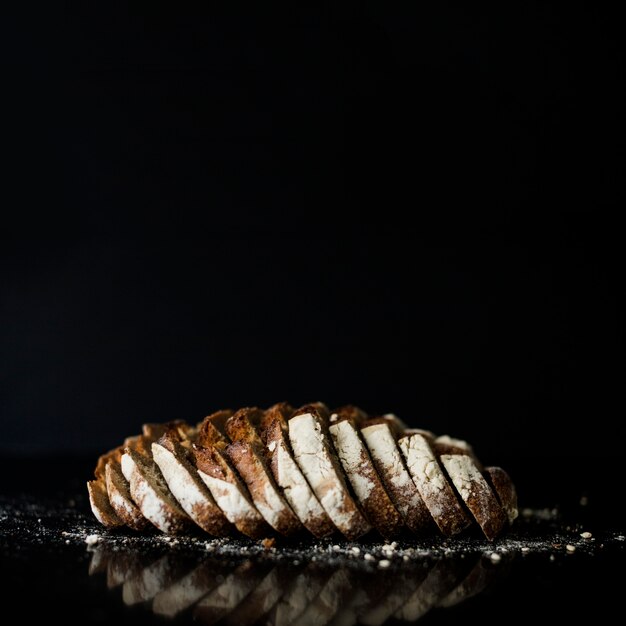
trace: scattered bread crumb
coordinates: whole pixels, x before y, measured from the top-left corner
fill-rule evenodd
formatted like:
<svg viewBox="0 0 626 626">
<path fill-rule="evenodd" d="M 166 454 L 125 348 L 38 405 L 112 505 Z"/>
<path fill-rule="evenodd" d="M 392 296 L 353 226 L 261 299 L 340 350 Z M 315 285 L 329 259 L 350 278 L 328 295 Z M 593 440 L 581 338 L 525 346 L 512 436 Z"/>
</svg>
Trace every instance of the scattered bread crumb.
<svg viewBox="0 0 626 626">
<path fill-rule="evenodd" d="M 264 538 L 261 543 L 266 550 L 268 550 L 274 547 L 276 542 L 275 538 Z"/>
</svg>

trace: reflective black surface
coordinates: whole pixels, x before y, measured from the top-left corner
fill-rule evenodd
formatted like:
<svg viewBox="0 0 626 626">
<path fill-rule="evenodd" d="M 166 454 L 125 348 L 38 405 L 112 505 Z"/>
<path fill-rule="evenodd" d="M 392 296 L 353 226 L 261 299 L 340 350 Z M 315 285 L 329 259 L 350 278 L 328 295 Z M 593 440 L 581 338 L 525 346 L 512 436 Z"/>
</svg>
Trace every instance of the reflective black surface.
<svg viewBox="0 0 626 626">
<path fill-rule="evenodd" d="M 9 495 L 0 496 L 0 573 L 3 602 L 25 619 L 40 621 L 60 618 L 65 623 L 149 624 L 155 623 L 244 624 L 349 624 L 449 623 L 463 619 L 485 624 L 515 621 L 593 619 L 619 609 L 624 551 L 624 531 L 607 517 L 608 507 L 602 507 L 602 489 L 575 499 L 565 496 L 557 508 L 527 508 L 510 533 L 492 544 L 475 534 L 457 540 L 401 538 L 389 545 L 376 536 L 348 544 L 336 538 L 323 542 L 276 542 L 272 547 L 245 540 L 216 540 L 202 534 L 172 539 L 153 531 L 143 534 L 104 531 L 91 516 L 79 479 L 81 465 L 30 462 L 30 468 L 16 462 L 4 467 L 4 476 L 13 474 L 12 486 L 30 486 L 31 494 L 14 488 Z M 56 487 L 50 489 L 50 476 L 57 476 Z"/>
</svg>

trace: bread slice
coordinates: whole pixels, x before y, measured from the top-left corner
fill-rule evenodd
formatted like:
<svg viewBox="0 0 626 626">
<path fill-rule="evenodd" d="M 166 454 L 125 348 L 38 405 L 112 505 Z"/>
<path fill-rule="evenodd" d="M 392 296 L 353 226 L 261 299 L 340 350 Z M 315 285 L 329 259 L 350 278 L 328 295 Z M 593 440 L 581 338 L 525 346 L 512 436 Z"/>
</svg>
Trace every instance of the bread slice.
<svg viewBox="0 0 626 626">
<path fill-rule="evenodd" d="M 108 494 L 104 478 L 98 478 L 87 482 L 88 494 L 91 508 L 97 520 L 103 525 L 108 528 L 115 528 L 123 526 L 123 522 L 119 517 L 111 505 Z"/>
<path fill-rule="evenodd" d="M 369 532 L 371 527 L 352 497 L 345 482 L 339 462 L 329 440 L 329 436 L 322 417 L 316 408 L 310 406 L 301 408 L 289 421 L 289 437 L 296 461 L 321 504 L 337 528 L 351 541 Z"/>
<path fill-rule="evenodd" d="M 287 420 L 293 412 L 293 408 L 285 403 L 280 403 L 273 406 L 264 413 L 261 423 L 261 437 L 265 446 L 265 453 L 267 461 L 277 484 L 281 489 L 285 498 L 300 521 L 308 531 L 318 538 L 326 537 L 336 532 L 336 528 L 332 523 L 294 459 L 289 440 Z"/>
<path fill-rule="evenodd" d="M 169 534 L 181 534 L 188 530 L 190 525 L 190 519 L 172 495 L 158 467 L 154 462 L 132 448 L 128 447 L 122 456 L 121 463 L 122 471 L 129 483 L 131 496 L 145 517 L 162 532 Z"/>
<path fill-rule="evenodd" d="M 263 417 L 263 412 L 256 408 L 244 408 L 239 410 L 227 420 L 225 427 L 226 431 L 232 442 L 225 450 L 227 456 L 245 482 L 256 508 L 272 528 L 284 536 L 290 536 L 302 530 L 302 526 L 298 519 L 283 496 L 274 479 L 273 475 L 266 462 L 263 444 L 256 430 L 256 425 L 260 424 Z"/>
<path fill-rule="evenodd" d="M 403 437 L 397 442 L 404 456 L 408 470 L 425 504 L 440 530 L 446 536 L 452 536 L 459 533 L 469 526 L 471 522 L 461 505 L 447 480 L 431 447 L 428 438 L 423 434 L 416 433 Z"/>
<path fill-rule="evenodd" d="M 484 468 L 484 475 L 493 488 L 497 497 L 507 516 L 509 524 L 512 524 L 518 516 L 518 506 L 516 489 L 507 472 L 499 467 L 492 466 Z"/>
<path fill-rule="evenodd" d="M 105 468 L 105 481 L 109 499 L 111 505 L 124 524 L 133 530 L 140 531 L 146 528 L 149 523 L 135 503 L 131 495 L 129 483 L 123 475 L 120 464 L 122 452 L 120 449 L 117 456 L 110 459 Z"/>
<path fill-rule="evenodd" d="M 353 419 L 359 418 L 358 410 L 340 411 L 334 414 L 339 418 L 329 426 L 329 431 L 339 460 L 357 498 L 367 518 L 383 537 L 391 537 L 398 534 L 403 527 L 403 521 L 386 491 Z"/>
<path fill-rule="evenodd" d="M 216 446 L 204 447 L 194 444 L 193 449 L 198 474 L 210 491 L 213 498 L 228 520 L 242 533 L 254 539 L 259 539 L 271 535 L 271 529 L 254 506 L 247 489 L 230 464 L 222 449 Z"/>
<path fill-rule="evenodd" d="M 374 466 L 386 489 L 387 493 L 409 529 L 416 533 L 422 533 L 433 527 L 433 520 L 405 465 L 403 458 L 397 445 L 392 423 L 385 420 L 375 419 L 366 421 L 361 431 L 363 437 L 366 443 Z"/>
<path fill-rule="evenodd" d="M 490 487 L 470 456 L 466 454 L 447 455 L 439 457 L 454 486 L 469 510 L 476 520 L 488 540 L 493 540 L 501 533 L 507 522 L 506 514 Z"/>
<path fill-rule="evenodd" d="M 206 485 L 200 477 L 194 463 L 189 457 L 188 449 L 184 447 L 178 438 L 176 431 L 168 431 L 161 436 L 157 442 L 152 443 L 152 453 L 155 462 L 159 467 L 164 478 L 171 492 L 188 516 L 201 528 L 208 533 L 215 536 L 230 536 L 234 530 L 224 513 L 216 503 Z"/>
</svg>

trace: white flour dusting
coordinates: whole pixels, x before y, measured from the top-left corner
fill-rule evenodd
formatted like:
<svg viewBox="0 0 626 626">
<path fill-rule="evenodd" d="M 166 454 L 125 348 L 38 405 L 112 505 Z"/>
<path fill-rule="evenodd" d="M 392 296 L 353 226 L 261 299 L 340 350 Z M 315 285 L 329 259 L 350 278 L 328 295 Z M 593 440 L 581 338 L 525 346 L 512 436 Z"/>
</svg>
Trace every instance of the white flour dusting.
<svg viewBox="0 0 626 626">
<path fill-rule="evenodd" d="M 160 469 L 170 490 L 187 514 L 194 517 L 194 507 L 202 506 L 206 504 L 208 495 L 203 493 L 200 487 L 195 481 L 188 470 L 182 464 L 178 462 L 173 453 L 159 444 L 153 443 L 152 448 L 153 457 Z"/>
<path fill-rule="evenodd" d="M 419 489 L 424 491 L 423 496 L 430 495 L 436 496 L 440 491 L 444 490 L 447 483 L 436 458 L 425 437 L 420 434 L 414 434 L 408 437 L 404 437 L 398 441 L 399 446 L 403 453 L 410 473 Z"/>
<path fill-rule="evenodd" d="M 354 513 L 345 510 L 344 503 L 346 496 L 342 480 L 335 470 L 319 423 L 310 413 L 294 416 L 289 421 L 289 436 L 296 460 L 299 466 L 325 510 L 335 525 L 341 529 L 349 528 Z"/>
<path fill-rule="evenodd" d="M 484 484 L 485 489 L 489 489 L 485 480 L 470 457 L 463 455 L 442 455 L 441 460 L 449 475 L 455 487 L 465 502 L 471 497 L 474 487 L 479 484 Z"/>
<path fill-rule="evenodd" d="M 285 497 L 300 520 L 306 522 L 325 515 L 324 511 L 305 478 L 289 452 L 284 441 L 271 441 L 270 446 L 274 446 L 276 461 L 277 483 L 283 490 Z"/>
<path fill-rule="evenodd" d="M 367 462 L 367 452 L 357 432 L 349 422 L 344 420 L 330 426 L 329 430 L 338 455 L 344 470 L 359 500 L 364 501 L 368 499 L 374 486 L 374 482 L 365 475 L 368 469 Z"/>
<path fill-rule="evenodd" d="M 245 497 L 237 486 L 231 483 L 211 476 L 198 469 L 199 476 L 207 486 L 216 502 L 230 522 L 235 524 L 240 521 L 246 519 L 255 521 L 259 519 L 259 515 L 254 507 Z"/>
</svg>

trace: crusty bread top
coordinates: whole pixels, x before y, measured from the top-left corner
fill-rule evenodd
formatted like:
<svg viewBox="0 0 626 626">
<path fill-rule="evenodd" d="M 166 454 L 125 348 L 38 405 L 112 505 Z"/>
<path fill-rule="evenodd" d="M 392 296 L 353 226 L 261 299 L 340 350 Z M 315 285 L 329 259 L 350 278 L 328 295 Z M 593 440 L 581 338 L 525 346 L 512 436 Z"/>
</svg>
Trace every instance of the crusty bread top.
<svg viewBox="0 0 626 626">
<path fill-rule="evenodd" d="M 224 429 L 231 441 L 246 441 L 260 451 L 262 450 L 262 442 L 260 437 L 257 432 L 257 426 L 260 425 L 264 417 L 264 412 L 256 407 L 254 408 L 243 408 L 234 413 L 226 420 Z"/>
<path fill-rule="evenodd" d="M 105 472 L 106 466 L 109 462 L 109 461 L 113 460 L 119 463 L 123 452 L 123 446 L 119 446 L 104 454 L 99 457 L 97 463 L 94 473 L 97 479 L 101 479 L 104 480 L 105 476 Z"/>
<path fill-rule="evenodd" d="M 330 417 L 330 422 L 333 423 L 344 420 L 351 420 L 355 426 L 360 428 L 363 423 L 368 419 L 367 413 L 358 407 L 353 405 L 346 405 L 332 411 Z"/>
<path fill-rule="evenodd" d="M 206 417 L 198 426 L 196 439 L 196 443 L 202 447 L 209 447 L 213 446 L 222 449 L 226 447 L 229 442 L 225 432 L 225 425 L 227 421 L 234 413 L 230 410 L 220 410 Z"/>
<path fill-rule="evenodd" d="M 261 420 L 259 427 L 259 433 L 264 444 L 267 444 L 267 429 L 276 421 L 285 435 L 288 433 L 288 419 L 294 414 L 294 408 L 288 402 L 282 402 L 273 405 L 265 411 Z"/>
</svg>

